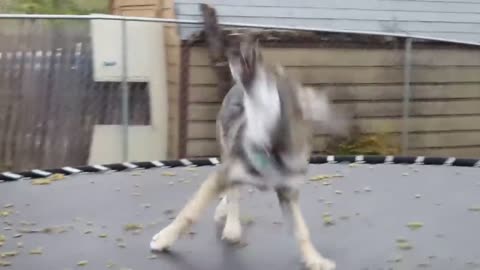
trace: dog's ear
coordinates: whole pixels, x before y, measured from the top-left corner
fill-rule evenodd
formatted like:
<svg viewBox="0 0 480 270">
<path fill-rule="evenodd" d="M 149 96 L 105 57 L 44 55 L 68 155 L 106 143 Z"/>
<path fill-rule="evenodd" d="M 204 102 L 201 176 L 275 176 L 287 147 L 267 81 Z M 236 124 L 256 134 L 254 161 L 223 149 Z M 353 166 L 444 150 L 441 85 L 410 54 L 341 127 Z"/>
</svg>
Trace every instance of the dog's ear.
<svg viewBox="0 0 480 270">
<path fill-rule="evenodd" d="M 250 35 L 240 40 L 237 46 L 232 47 L 228 54 L 228 59 L 231 73 L 233 78 L 236 82 L 240 83 L 247 89 L 250 87 L 255 78 L 257 71 L 258 66 L 262 63 L 262 58 L 258 41 L 253 39 Z"/>
</svg>

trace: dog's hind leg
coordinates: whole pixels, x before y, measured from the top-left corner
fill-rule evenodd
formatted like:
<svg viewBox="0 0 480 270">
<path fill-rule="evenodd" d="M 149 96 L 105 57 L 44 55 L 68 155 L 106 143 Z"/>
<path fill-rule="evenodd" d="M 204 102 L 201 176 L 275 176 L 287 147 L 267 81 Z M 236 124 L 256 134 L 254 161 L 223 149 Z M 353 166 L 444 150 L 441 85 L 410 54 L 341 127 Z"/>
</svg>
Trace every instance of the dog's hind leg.
<svg viewBox="0 0 480 270">
<path fill-rule="evenodd" d="M 293 227 L 294 235 L 299 246 L 302 258 L 306 266 L 310 270 L 335 270 L 335 263 L 321 256 L 321 255 L 316 249 L 311 242 L 309 230 L 302 214 L 299 203 L 299 191 L 295 189 L 287 187 L 281 187 L 276 190 L 280 205 L 285 218 L 290 222 Z"/>
<path fill-rule="evenodd" d="M 166 227 L 154 236 L 150 242 L 150 246 L 152 250 L 162 251 L 171 247 L 181 234 L 185 233 L 189 229 L 192 224 L 196 222 L 200 215 L 213 199 L 225 189 L 225 173 L 222 171 L 212 173 L 200 187 L 194 195 L 173 221 Z"/>
</svg>

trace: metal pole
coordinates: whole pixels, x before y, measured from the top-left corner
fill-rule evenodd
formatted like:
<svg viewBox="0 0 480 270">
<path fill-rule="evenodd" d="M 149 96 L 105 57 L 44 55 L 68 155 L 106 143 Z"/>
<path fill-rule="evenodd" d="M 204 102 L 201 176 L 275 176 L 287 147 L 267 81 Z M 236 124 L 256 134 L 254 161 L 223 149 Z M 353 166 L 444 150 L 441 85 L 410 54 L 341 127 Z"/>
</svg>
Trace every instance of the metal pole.
<svg viewBox="0 0 480 270">
<path fill-rule="evenodd" d="M 410 110 L 411 82 L 411 63 L 412 39 L 408 37 L 405 41 L 405 51 L 404 74 L 404 83 L 403 106 L 403 115 L 402 138 L 402 155 L 407 155 L 409 147 L 409 137 L 408 139 L 409 131 L 409 114 Z"/>
<path fill-rule="evenodd" d="M 128 71 L 128 60 L 127 55 L 128 57 L 127 38 L 127 20 L 122 20 L 122 81 L 121 85 L 122 91 L 122 127 L 123 131 L 122 142 L 122 157 L 124 162 L 129 161 L 129 149 L 128 151 L 129 143 L 128 129 L 129 123 L 129 90 L 127 81 Z"/>
</svg>

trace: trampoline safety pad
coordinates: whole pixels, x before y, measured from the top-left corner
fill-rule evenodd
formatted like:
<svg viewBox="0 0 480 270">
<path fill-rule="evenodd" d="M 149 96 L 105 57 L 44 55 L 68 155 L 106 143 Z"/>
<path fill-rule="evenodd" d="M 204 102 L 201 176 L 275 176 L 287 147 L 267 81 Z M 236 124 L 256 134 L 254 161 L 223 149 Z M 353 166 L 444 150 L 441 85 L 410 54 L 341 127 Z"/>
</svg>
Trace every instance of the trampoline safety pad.
<svg viewBox="0 0 480 270">
<path fill-rule="evenodd" d="M 70 176 L 52 181 L 22 180 L 0 184 L 0 269 L 123 269 L 142 270 L 147 269 L 178 270 L 303 269 L 295 242 L 284 222 L 274 193 L 258 191 L 248 187 L 242 188 L 241 211 L 244 232 L 241 244 L 232 246 L 220 240 L 221 229 L 213 221 L 214 204 L 203 214 L 192 230 L 177 242 L 169 253 L 153 253 L 148 249 L 151 237 L 169 223 L 215 166 L 181 167 Z M 480 172 L 478 168 L 462 167 L 382 164 L 368 165 L 323 164 L 310 166 L 309 175 L 301 189 L 301 206 L 315 245 L 324 256 L 335 261 L 338 269 L 358 270 L 405 269 L 480 269 Z"/>
</svg>

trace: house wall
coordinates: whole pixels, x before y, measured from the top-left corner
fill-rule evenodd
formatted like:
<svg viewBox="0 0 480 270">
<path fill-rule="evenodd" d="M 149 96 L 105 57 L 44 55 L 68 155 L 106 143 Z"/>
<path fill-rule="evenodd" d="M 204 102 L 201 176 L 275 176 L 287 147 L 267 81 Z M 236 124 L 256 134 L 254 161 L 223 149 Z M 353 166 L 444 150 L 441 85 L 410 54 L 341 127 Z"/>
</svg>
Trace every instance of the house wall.
<svg viewBox="0 0 480 270">
<path fill-rule="evenodd" d="M 412 61 L 412 95 L 410 129 L 410 146 L 409 153 L 413 155 L 432 155 L 466 157 L 480 157 L 480 51 L 464 48 L 418 48 L 413 50 Z M 265 48 L 264 54 L 267 61 L 280 63 L 286 67 L 287 72 L 307 85 L 319 88 L 328 87 L 335 102 L 335 106 L 354 113 L 356 117 L 354 123 L 366 134 L 381 132 L 391 133 L 399 144 L 402 125 L 403 71 L 404 53 L 403 49 L 347 48 L 307 48 L 303 47 Z M 188 157 L 215 156 L 220 153 L 215 137 L 215 120 L 220 104 L 215 75 L 210 67 L 206 47 L 192 47 L 189 64 L 190 72 L 188 92 L 188 112 L 186 152 Z M 315 135 L 314 150 L 320 152 L 325 149 L 328 137 L 320 131 Z"/>
<path fill-rule="evenodd" d="M 480 18 L 478 14 L 480 10 L 480 1 L 476 0 L 349 0 L 342 1 L 334 0 L 301 0 L 297 1 L 285 0 L 211 0 L 207 2 L 217 9 L 220 22 L 246 23 L 317 28 L 328 28 L 338 30 L 375 31 L 393 33 L 405 33 L 440 38 L 456 39 L 473 42 L 480 42 Z M 206 1 L 200 0 L 175 0 L 178 19 L 188 19 L 201 20 L 201 15 L 198 4 Z M 181 37 L 187 37 L 198 28 L 191 26 L 185 26 L 181 28 Z"/>
<path fill-rule="evenodd" d="M 168 100 L 168 158 L 178 158 L 179 138 L 179 98 L 180 40 L 178 33 L 178 26 L 173 24 L 165 24 L 164 29 L 165 43 L 165 47 L 167 63 Z M 112 14 L 128 16 L 149 17 L 170 18 L 172 19 L 176 17 L 174 6 L 174 0 L 111 0 L 111 6 Z"/>
</svg>

